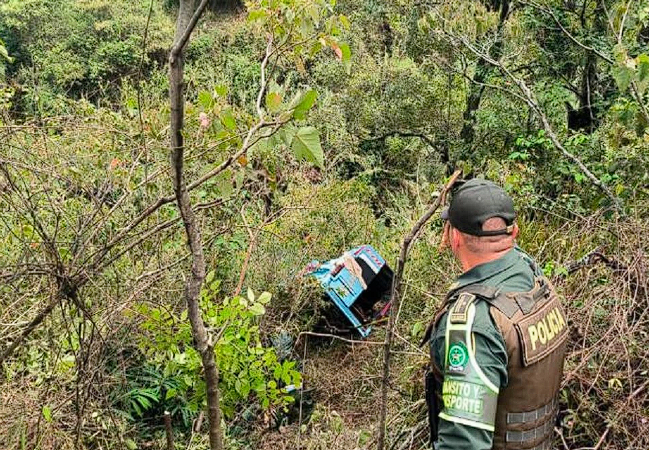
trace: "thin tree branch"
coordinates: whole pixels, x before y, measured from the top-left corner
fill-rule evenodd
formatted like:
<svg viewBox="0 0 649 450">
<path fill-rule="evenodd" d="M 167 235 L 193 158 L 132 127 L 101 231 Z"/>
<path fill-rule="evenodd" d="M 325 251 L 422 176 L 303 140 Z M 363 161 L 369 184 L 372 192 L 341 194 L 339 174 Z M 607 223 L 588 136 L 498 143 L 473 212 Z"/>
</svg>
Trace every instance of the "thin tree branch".
<svg viewBox="0 0 649 450">
<path fill-rule="evenodd" d="M 0 366 L 7 359 L 32 331 L 38 327 L 49 315 L 60 302 L 62 297 L 57 292 L 50 301 L 29 323 L 22 332 L 0 355 Z"/>
<path fill-rule="evenodd" d="M 263 95 L 265 93 L 267 85 L 266 74 L 266 67 L 268 63 L 270 57 L 272 53 L 273 37 L 271 34 L 267 43 L 265 55 L 261 65 L 260 73 L 261 75 L 260 87 L 257 98 L 256 103 L 256 110 L 260 120 L 262 123 L 264 120 L 264 118 L 261 106 Z"/>
<path fill-rule="evenodd" d="M 379 418 L 379 433 L 377 447 L 378 450 L 383 450 L 385 446 L 386 421 L 387 409 L 387 395 L 389 384 L 391 347 L 393 335 L 395 334 L 396 320 L 396 314 L 400 307 L 401 299 L 401 281 L 410 248 L 424 226 L 437 210 L 445 201 L 447 194 L 461 174 L 461 170 L 456 170 L 429 208 L 420 218 L 405 237 L 402 244 L 392 282 L 391 293 L 391 311 L 389 317 L 389 321 L 384 342 L 384 358 L 380 409 Z"/>
<path fill-rule="evenodd" d="M 151 271 L 143 273 L 137 277 L 135 281 L 138 282 L 146 278 L 159 275 L 160 274 L 167 271 L 171 268 L 176 266 L 180 264 L 189 258 L 190 254 L 189 253 L 184 256 L 180 258 L 172 263 L 158 269 Z"/>
<path fill-rule="evenodd" d="M 617 39 L 619 43 L 620 41 L 621 43 L 623 34 L 625 24 L 631 4 L 633 0 L 629 0 L 626 6 L 620 25 L 619 31 L 617 35 Z"/>
<path fill-rule="evenodd" d="M 109 266 L 126 253 L 154 235 L 172 226 L 180 221 L 181 217 L 178 217 L 161 223 L 142 234 L 140 236 L 137 240 L 129 244 L 115 255 L 104 261 L 96 270 L 100 271 Z M 210 202 L 197 204 L 194 209 L 197 211 L 222 205 L 225 202 L 221 199 Z"/>
<path fill-rule="evenodd" d="M 356 340 L 348 339 L 337 335 L 326 333 L 320 333 L 307 331 L 303 331 L 298 334 L 296 341 L 296 345 L 301 336 L 311 336 L 331 338 L 334 339 L 351 344 L 364 345 L 384 345 L 384 342 L 378 341 Z"/>
<path fill-rule="evenodd" d="M 187 43 L 193 31 L 209 2 L 209 0 L 202 0 L 198 7 L 194 13 L 181 36 L 176 40 L 170 52 L 169 63 L 173 65 Z"/>
</svg>

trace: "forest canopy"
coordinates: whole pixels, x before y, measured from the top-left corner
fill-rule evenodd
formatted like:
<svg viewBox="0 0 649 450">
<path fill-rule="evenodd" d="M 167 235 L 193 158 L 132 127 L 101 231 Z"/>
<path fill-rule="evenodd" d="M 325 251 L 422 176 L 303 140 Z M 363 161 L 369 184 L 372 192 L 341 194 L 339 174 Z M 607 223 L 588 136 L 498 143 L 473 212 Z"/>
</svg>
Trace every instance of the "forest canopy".
<svg viewBox="0 0 649 450">
<path fill-rule="evenodd" d="M 382 386 L 388 386 L 386 449 L 428 449 L 422 374 L 430 355 L 418 346 L 448 287 L 462 271 L 452 255 L 439 249 L 442 222 L 436 213 L 413 241 L 403 275 L 400 307 L 390 334 L 384 321 L 374 325 L 367 339 L 336 324 L 336 311 L 304 269 L 312 260 L 325 261 L 368 243 L 394 267 L 404 238 L 434 202 L 457 169 L 464 178 L 485 178 L 502 185 L 515 201 L 520 229 L 518 244 L 536 259 L 563 299 L 571 332 L 554 436 L 556 449 L 649 449 L 649 259 L 649 1 L 645 0 L 1 0 L 0 7 L 0 448 L 13 449 L 213 448 L 250 449 L 376 449 Z M 393 333 L 390 376 L 383 382 L 383 343 Z"/>
</svg>

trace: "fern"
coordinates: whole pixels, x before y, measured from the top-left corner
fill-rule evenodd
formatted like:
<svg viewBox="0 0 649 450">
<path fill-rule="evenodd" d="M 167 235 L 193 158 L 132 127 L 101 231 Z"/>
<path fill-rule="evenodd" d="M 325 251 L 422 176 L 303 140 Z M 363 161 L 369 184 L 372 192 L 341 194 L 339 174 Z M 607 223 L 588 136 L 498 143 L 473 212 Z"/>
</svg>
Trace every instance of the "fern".
<svg viewBox="0 0 649 450">
<path fill-rule="evenodd" d="M 159 389 L 155 388 L 136 388 L 129 391 L 127 394 L 129 401 L 130 408 L 134 411 L 137 417 L 141 417 L 154 406 L 160 402 Z"/>
</svg>

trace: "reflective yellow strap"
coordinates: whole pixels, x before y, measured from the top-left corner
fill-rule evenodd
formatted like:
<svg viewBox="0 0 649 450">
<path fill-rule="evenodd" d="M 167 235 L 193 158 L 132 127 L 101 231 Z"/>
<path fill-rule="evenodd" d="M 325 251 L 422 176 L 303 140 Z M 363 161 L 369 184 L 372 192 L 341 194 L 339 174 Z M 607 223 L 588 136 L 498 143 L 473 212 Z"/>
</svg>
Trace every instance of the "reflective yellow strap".
<svg viewBox="0 0 649 450">
<path fill-rule="evenodd" d="M 475 350 L 474 345 L 473 334 L 469 325 L 466 330 L 466 337 L 465 339 L 470 348 L 468 349 L 469 359 L 475 371 L 487 388 L 488 387 L 493 392 L 497 394 L 499 393 L 499 388 L 491 382 L 481 369 L 478 364 L 475 355 Z M 472 325 L 475 318 L 476 309 L 474 304 L 472 304 L 469 309 L 468 316 L 469 314 L 469 320 L 468 324 Z"/>
<path fill-rule="evenodd" d="M 443 419 L 451 422 L 458 423 L 480 429 L 486 430 L 492 432 L 495 430 L 494 426 L 475 421 L 470 420 L 468 419 L 450 416 L 442 412 L 438 416 Z"/>
</svg>

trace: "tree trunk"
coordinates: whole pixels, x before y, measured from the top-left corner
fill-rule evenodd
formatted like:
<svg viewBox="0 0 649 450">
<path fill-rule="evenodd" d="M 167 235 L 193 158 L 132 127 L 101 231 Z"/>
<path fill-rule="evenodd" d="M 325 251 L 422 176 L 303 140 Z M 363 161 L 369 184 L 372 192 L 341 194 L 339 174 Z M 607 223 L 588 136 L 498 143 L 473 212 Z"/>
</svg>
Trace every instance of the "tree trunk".
<svg viewBox="0 0 649 450">
<path fill-rule="evenodd" d="M 169 58 L 170 70 L 169 74 L 170 84 L 171 124 L 171 169 L 175 196 L 185 228 L 192 259 L 191 275 L 188 279 L 185 289 L 185 298 L 196 348 L 201 356 L 205 376 L 208 412 L 210 450 L 223 450 L 223 440 L 220 426 L 221 418 L 218 385 L 219 377 L 214 350 L 214 343 L 211 342 L 203 322 L 199 302 L 200 294 L 206 271 L 200 226 L 193 211 L 183 172 L 184 143 L 182 134 L 184 117 L 184 48 L 194 26 L 208 2 L 203 0 L 195 12 L 196 0 L 180 0 L 174 45 Z"/>
</svg>

